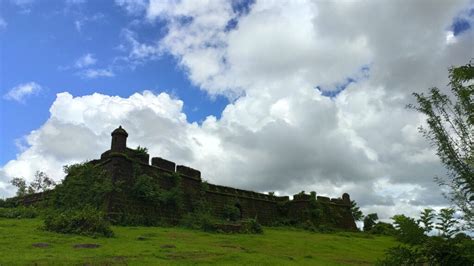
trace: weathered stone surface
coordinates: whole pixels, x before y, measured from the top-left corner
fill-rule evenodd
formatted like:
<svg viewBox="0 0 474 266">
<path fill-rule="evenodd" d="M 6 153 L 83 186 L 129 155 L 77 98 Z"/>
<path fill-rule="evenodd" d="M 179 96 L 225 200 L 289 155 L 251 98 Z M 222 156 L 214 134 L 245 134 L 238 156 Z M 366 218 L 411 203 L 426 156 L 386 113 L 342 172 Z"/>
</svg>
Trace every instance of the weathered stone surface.
<svg viewBox="0 0 474 266">
<path fill-rule="evenodd" d="M 176 172 L 181 174 L 187 177 L 193 178 L 199 180 L 201 180 L 201 175 L 200 171 L 197 170 L 186 166 L 180 165 L 179 164 L 176 168 Z"/>
<path fill-rule="evenodd" d="M 152 165 L 160 168 L 161 169 L 166 170 L 171 172 L 175 172 L 176 170 L 176 165 L 174 162 L 164 159 L 160 157 L 153 157 L 151 161 Z"/>
</svg>

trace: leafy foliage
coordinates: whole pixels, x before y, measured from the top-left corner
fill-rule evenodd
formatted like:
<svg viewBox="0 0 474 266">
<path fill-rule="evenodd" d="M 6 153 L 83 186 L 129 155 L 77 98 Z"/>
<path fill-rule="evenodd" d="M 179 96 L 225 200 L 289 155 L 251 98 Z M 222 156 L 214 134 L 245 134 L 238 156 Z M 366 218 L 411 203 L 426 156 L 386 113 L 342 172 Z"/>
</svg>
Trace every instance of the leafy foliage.
<svg viewBox="0 0 474 266">
<path fill-rule="evenodd" d="M 40 171 L 36 171 L 35 176 L 33 181 L 28 185 L 25 179 L 19 177 L 13 178 L 10 182 L 13 186 L 17 187 L 17 191 L 16 196 L 25 196 L 27 195 L 50 190 L 56 186 L 56 182 L 49 177 L 44 173 Z"/>
<path fill-rule="evenodd" d="M 402 215 L 396 215 L 391 218 L 394 220 L 395 228 L 397 229 L 396 234 L 397 239 L 402 242 L 408 244 L 412 245 L 421 244 L 425 240 L 424 229 L 419 226 L 417 222 L 413 218 Z"/>
<path fill-rule="evenodd" d="M 439 222 L 437 226 L 442 232 L 443 236 L 428 236 L 423 234 L 428 231 L 424 228 L 420 227 L 415 221 L 415 219 L 401 215 L 396 215 L 392 218 L 395 222 L 397 233 L 396 235 L 398 239 L 409 246 L 400 246 L 393 248 L 387 250 L 385 258 L 377 263 L 380 265 L 473 265 L 474 261 L 474 243 L 468 235 L 464 234 L 459 234 L 454 237 L 451 237 L 455 231 L 455 222 L 453 222 L 453 217 L 454 211 L 451 209 L 442 209 L 439 214 Z M 429 217 L 433 216 L 434 211 L 423 211 L 421 216 Z"/>
<path fill-rule="evenodd" d="M 224 219 L 228 221 L 238 221 L 241 217 L 241 210 L 237 207 L 236 203 L 234 204 L 226 204 L 224 207 L 223 214 L 224 212 Z"/>
<path fill-rule="evenodd" d="M 371 213 L 367 215 L 366 215 L 363 222 L 364 222 L 363 230 L 366 231 L 370 231 L 375 224 L 378 219 L 378 217 L 377 213 Z"/>
<path fill-rule="evenodd" d="M 111 179 L 101 167 L 88 163 L 83 163 L 63 167 L 67 175 L 63 183 L 57 186 L 52 195 L 50 202 L 52 207 L 58 209 L 74 209 L 81 208 L 85 205 L 89 205 L 94 207 L 97 209 L 101 209 L 107 196 L 114 188 Z"/>
<path fill-rule="evenodd" d="M 148 148 L 139 146 L 136 147 L 138 148 L 134 149 L 139 153 L 144 154 L 148 154 Z"/>
<path fill-rule="evenodd" d="M 38 210 L 32 207 L 28 207 L 20 206 L 21 207 L 9 208 L 0 208 L 0 217 L 7 218 L 14 218 L 19 219 L 30 218 L 34 218 L 38 216 Z"/>
<path fill-rule="evenodd" d="M 102 212 L 91 206 L 86 206 L 85 208 L 79 209 L 63 211 L 53 211 L 46 216 L 44 223 L 45 230 L 66 234 L 77 234 L 97 237 L 98 236 L 111 237 L 114 235 L 109 223 Z"/>
<path fill-rule="evenodd" d="M 427 121 L 428 127 L 421 127 L 420 130 L 425 137 L 437 148 L 437 154 L 448 171 L 448 180 L 438 178 L 440 185 L 448 185 L 451 189 L 449 197 L 452 202 L 464 212 L 466 224 L 472 228 L 474 225 L 474 101 L 474 67 L 471 63 L 463 66 L 449 68 L 450 87 L 453 97 L 444 94 L 437 88 L 431 88 L 428 94 L 420 93 L 413 93 L 418 105 L 409 105 L 410 108 L 414 109 L 427 116 Z"/>
<path fill-rule="evenodd" d="M 427 208 L 422 211 L 420 218 L 418 221 L 419 225 L 420 223 L 424 226 L 423 227 L 425 233 L 429 233 L 433 228 L 433 220 L 435 216 L 434 210 L 432 209 Z"/>
<path fill-rule="evenodd" d="M 440 210 L 439 218 L 439 222 L 436 224 L 436 228 L 440 231 L 442 236 L 446 238 L 449 238 L 455 234 L 458 230 L 458 228 L 456 228 L 456 224 L 458 223 L 456 219 L 454 219 L 454 214 L 455 210 L 453 209 L 449 209 L 445 208 Z"/>
<path fill-rule="evenodd" d="M 263 232 L 263 227 L 258 223 L 256 219 L 247 219 L 243 221 L 242 222 L 242 233 L 258 234 L 262 234 Z"/>
<path fill-rule="evenodd" d="M 378 222 L 370 229 L 369 233 L 374 234 L 381 235 L 385 235 L 392 236 L 396 234 L 396 231 L 392 224 L 382 222 Z"/>
<path fill-rule="evenodd" d="M 355 221 L 360 221 L 362 220 L 364 216 L 362 212 L 355 201 L 356 200 L 352 200 L 351 203 L 351 212 L 353 217 Z"/>
</svg>

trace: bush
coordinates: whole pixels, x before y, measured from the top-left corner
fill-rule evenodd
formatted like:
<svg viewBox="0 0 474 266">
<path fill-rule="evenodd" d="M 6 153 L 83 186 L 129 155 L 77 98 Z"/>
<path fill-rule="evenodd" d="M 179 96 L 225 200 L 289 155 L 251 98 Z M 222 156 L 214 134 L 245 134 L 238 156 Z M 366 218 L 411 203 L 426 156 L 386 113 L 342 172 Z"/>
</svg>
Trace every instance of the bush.
<svg viewBox="0 0 474 266">
<path fill-rule="evenodd" d="M 61 212 L 53 211 L 46 216 L 44 223 L 45 230 L 65 234 L 77 234 L 97 237 L 95 236 L 113 237 L 113 232 L 110 227 L 110 224 L 104 216 L 103 213 L 92 207 L 87 207 L 80 210 L 74 210 Z"/>
<path fill-rule="evenodd" d="M 67 175 L 62 184 L 56 186 L 52 193 L 50 201 L 52 208 L 66 210 L 80 208 L 85 205 L 89 205 L 99 209 L 102 207 L 106 198 L 114 189 L 111 178 L 107 174 L 105 170 L 100 166 L 96 166 L 88 162 L 81 164 L 76 164 L 64 167 L 64 171 L 68 174 Z"/>
<path fill-rule="evenodd" d="M 412 265 L 417 265 L 422 262 L 420 253 L 417 249 L 404 246 L 396 246 L 398 247 L 391 248 L 386 251 L 386 257 L 382 260 L 377 261 L 376 265 L 385 266 L 389 266 Z"/>
<path fill-rule="evenodd" d="M 261 234 L 263 234 L 263 230 L 262 226 L 258 223 L 256 219 L 247 219 L 243 221 L 242 222 L 242 233 Z"/>
<path fill-rule="evenodd" d="M 224 219 L 228 221 L 238 221 L 241 217 L 241 212 L 239 208 L 236 205 L 228 204 L 224 206 L 224 211 L 223 209 L 224 215 Z"/>
<path fill-rule="evenodd" d="M 397 233 L 395 229 L 392 224 L 381 222 L 379 222 L 373 226 L 372 229 L 370 229 L 369 233 L 374 234 L 381 235 L 385 235 L 392 236 L 396 234 Z"/>
<path fill-rule="evenodd" d="M 424 234 L 424 229 L 420 227 L 416 221 L 412 218 L 404 215 L 396 215 L 392 218 L 394 221 L 394 223 L 397 229 L 396 232 L 396 236 L 398 240 L 406 244 L 415 245 L 423 243 L 426 238 Z"/>
<path fill-rule="evenodd" d="M 27 218 L 34 218 L 38 216 L 38 212 L 35 208 L 29 207 L 18 207 L 14 208 L 0 208 L 0 217 L 7 218 L 14 218 L 18 219 Z"/>
</svg>

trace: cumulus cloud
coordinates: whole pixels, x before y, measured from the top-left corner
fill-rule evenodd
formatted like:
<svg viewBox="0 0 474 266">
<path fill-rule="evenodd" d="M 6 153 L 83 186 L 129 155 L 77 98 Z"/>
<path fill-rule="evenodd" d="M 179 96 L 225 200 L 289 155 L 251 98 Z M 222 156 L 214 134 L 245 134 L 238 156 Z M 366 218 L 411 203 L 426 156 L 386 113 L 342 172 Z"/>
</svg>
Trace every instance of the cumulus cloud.
<svg viewBox="0 0 474 266">
<path fill-rule="evenodd" d="M 257 1 L 243 12 L 230 3 L 211 0 L 207 6 L 193 1 L 164 2 L 151 0 L 146 12 L 146 18 L 150 23 L 157 19 L 166 22 L 167 31 L 164 37 L 154 42 L 142 43 L 136 33 L 125 31 L 121 35 L 128 43 L 129 59 L 144 63 L 164 53 L 172 54 L 193 83 L 211 95 L 224 95 L 233 100 L 222 112 L 220 120 L 211 115 L 200 124 L 188 122 L 182 108 L 184 103 L 164 93 L 158 95 L 148 91 L 123 98 L 97 94 L 74 98 L 70 93 L 59 94 L 50 110 L 50 118 L 43 126 L 26 137 L 29 147 L 1 168 L 0 177 L 2 181 L 19 174 L 29 176 L 41 167 L 60 179 L 60 165 L 98 157 L 98 153 L 108 148 L 111 131 L 120 124 L 129 132 L 129 146 L 147 146 L 152 155 L 164 157 L 202 170 L 204 178 L 213 183 L 284 194 L 315 190 L 319 194 L 336 197 L 347 191 L 367 212 L 377 211 L 383 219 L 402 211 L 411 216 L 426 206 L 442 206 L 447 204 L 432 177 L 445 173 L 433 149 L 416 130 L 425 118 L 417 113 L 406 109 L 405 105 L 413 101 L 411 92 L 420 92 L 434 85 L 446 90 L 448 66 L 465 64 L 474 54 L 472 48 L 473 30 L 468 30 L 454 37 L 456 41 L 447 41 L 446 37 L 454 18 L 469 6 L 467 1 L 415 1 L 393 2 L 361 1 L 355 2 Z M 76 138 L 87 144 L 65 150 L 65 141 Z M 332 98 L 326 97 L 317 87 L 325 91 L 335 91 Z M 378 21 L 373 20 L 373 14 L 378 14 Z"/>
<path fill-rule="evenodd" d="M 20 84 L 10 89 L 3 97 L 8 100 L 13 100 L 22 103 L 24 103 L 26 98 L 32 95 L 35 95 L 39 93 L 42 89 L 42 87 L 38 84 L 34 82 L 30 82 L 26 83 Z"/>
</svg>

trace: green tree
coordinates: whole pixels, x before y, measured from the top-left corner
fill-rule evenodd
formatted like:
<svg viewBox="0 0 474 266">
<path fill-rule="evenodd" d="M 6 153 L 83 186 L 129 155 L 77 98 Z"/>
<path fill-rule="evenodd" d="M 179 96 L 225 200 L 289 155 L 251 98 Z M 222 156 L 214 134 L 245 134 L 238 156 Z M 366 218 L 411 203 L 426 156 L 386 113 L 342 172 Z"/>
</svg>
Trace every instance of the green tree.
<svg viewBox="0 0 474 266">
<path fill-rule="evenodd" d="M 394 222 L 395 227 L 397 230 L 396 235 L 399 241 L 412 245 L 420 244 L 424 241 L 426 237 L 424 234 L 424 229 L 420 227 L 414 218 L 408 217 L 402 214 L 400 215 L 396 215 L 391 218 Z"/>
<path fill-rule="evenodd" d="M 357 204 L 353 199 L 351 202 L 351 212 L 353 217 L 355 221 L 360 221 L 362 220 L 364 216 L 362 212 Z"/>
<path fill-rule="evenodd" d="M 371 213 L 367 215 L 366 215 L 363 221 L 364 223 L 363 230 L 366 231 L 366 232 L 371 230 L 376 223 L 377 219 L 378 221 L 378 217 L 377 213 Z"/>
<path fill-rule="evenodd" d="M 17 189 L 16 196 L 21 197 L 21 196 L 25 196 L 27 193 L 27 189 L 26 180 L 23 178 L 15 177 L 17 178 L 13 178 L 10 182 L 13 186 L 17 187 Z"/>
<path fill-rule="evenodd" d="M 464 218 L 468 227 L 473 229 L 474 223 L 474 104 L 474 66 L 470 63 L 463 66 L 449 68 L 449 72 L 451 95 L 443 94 L 438 88 L 431 88 L 428 94 L 420 93 L 414 93 L 417 103 L 416 105 L 409 105 L 409 107 L 418 111 L 426 116 L 427 127 L 421 127 L 420 131 L 437 149 L 437 154 L 448 171 L 448 179 L 437 178 L 438 184 L 450 187 L 450 192 L 447 196 L 464 214 Z"/>
<path fill-rule="evenodd" d="M 433 228 L 433 220 L 435 216 L 434 210 L 432 209 L 426 208 L 428 209 L 424 209 L 421 213 L 420 219 L 418 221 L 419 224 L 422 224 L 425 233 L 429 233 Z"/>
<path fill-rule="evenodd" d="M 436 224 L 436 228 L 440 230 L 441 236 L 445 238 L 449 238 L 455 234 L 457 231 L 458 233 L 458 228 L 456 228 L 457 223 L 458 223 L 456 219 L 454 217 L 455 210 L 453 209 L 446 208 L 440 210 L 438 223 Z"/>
<path fill-rule="evenodd" d="M 30 183 L 28 189 L 28 193 L 30 194 L 47 191 L 52 189 L 56 185 L 55 181 L 48 176 L 44 172 L 40 171 L 36 171 L 34 180 Z"/>
</svg>

